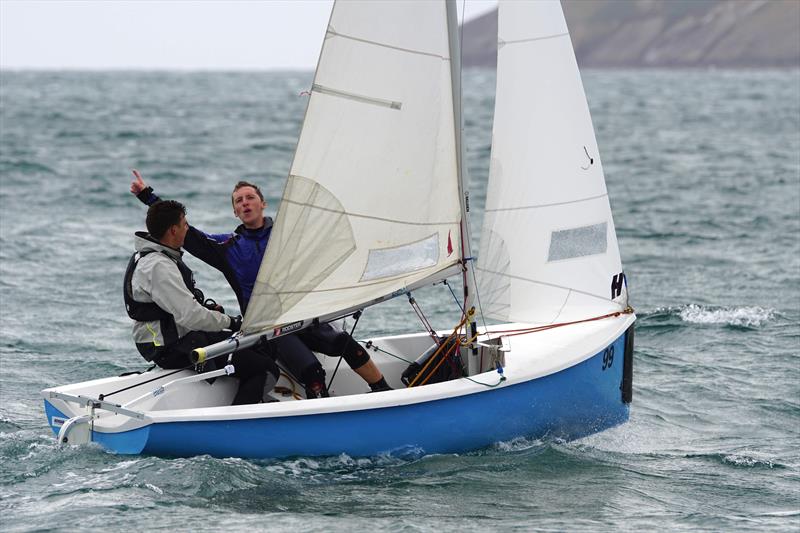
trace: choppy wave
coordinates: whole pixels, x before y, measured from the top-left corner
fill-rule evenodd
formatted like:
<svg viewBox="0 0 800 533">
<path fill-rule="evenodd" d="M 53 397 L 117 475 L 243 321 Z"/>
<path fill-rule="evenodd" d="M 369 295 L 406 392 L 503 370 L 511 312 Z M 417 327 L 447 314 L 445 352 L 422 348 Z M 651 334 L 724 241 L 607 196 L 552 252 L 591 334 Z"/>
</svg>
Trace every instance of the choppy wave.
<svg viewBox="0 0 800 533">
<path fill-rule="evenodd" d="M 781 315 L 777 310 L 758 306 L 731 306 L 719 307 L 694 304 L 688 304 L 681 306 L 657 308 L 653 311 L 639 313 L 641 328 L 656 328 L 676 326 L 683 324 L 716 325 L 750 328 L 760 328 L 775 320 Z"/>
<path fill-rule="evenodd" d="M 723 455 L 723 461 L 727 464 L 735 466 L 752 467 L 765 467 L 770 469 L 775 468 L 781 468 L 784 466 L 774 463 L 772 460 L 761 458 L 751 455 L 736 453 L 736 454 Z"/>
<path fill-rule="evenodd" d="M 716 308 L 691 304 L 679 310 L 679 316 L 686 322 L 700 324 L 718 324 L 748 327 L 760 327 L 773 320 L 777 311 L 756 306 L 734 307 L 724 307 Z"/>
<path fill-rule="evenodd" d="M 495 444 L 490 448 L 502 452 L 543 451 L 548 446 L 547 442 L 541 439 L 520 438 L 516 438 L 509 441 L 503 441 Z"/>
</svg>

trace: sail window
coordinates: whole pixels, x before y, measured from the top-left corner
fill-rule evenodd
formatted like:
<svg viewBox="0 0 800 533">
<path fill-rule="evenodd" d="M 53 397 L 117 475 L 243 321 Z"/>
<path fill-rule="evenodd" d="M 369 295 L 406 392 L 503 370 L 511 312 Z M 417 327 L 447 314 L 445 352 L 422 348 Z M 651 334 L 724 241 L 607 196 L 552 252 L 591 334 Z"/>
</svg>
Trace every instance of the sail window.
<svg viewBox="0 0 800 533">
<path fill-rule="evenodd" d="M 370 249 L 365 270 L 360 281 L 368 281 L 413 272 L 436 265 L 439 260 L 439 241 L 438 232 L 419 241 L 395 247 L 379 249 Z"/>
<path fill-rule="evenodd" d="M 548 262 L 570 259 L 605 253 L 607 248 L 607 221 L 603 223 L 564 230 L 555 231 L 551 233 Z"/>
</svg>

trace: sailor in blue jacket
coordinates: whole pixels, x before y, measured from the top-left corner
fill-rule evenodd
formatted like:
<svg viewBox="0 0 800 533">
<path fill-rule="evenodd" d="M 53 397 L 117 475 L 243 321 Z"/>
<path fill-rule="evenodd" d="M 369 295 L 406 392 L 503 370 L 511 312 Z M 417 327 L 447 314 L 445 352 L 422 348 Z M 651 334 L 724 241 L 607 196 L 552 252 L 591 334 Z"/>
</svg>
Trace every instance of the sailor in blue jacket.
<svg viewBox="0 0 800 533">
<path fill-rule="evenodd" d="M 207 234 L 190 225 L 183 248 L 202 261 L 221 271 L 236 295 L 242 314 L 246 310 L 256 279 L 272 228 L 272 219 L 263 215 L 266 203 L 258 186 L 241 180 L 235 186 L 232 195 L 233 214 L 243 222 L 231 233 Z M 277 338 L 270 342 L 271 348 L 277 350 L 278 357 L 305 385 L 307 397 L 327 396 L 325 385 L 325 372 L 311 350 L 335 357 L 342 356 L 351 368 L 364 379 L 373 391 L 390 390 L 383 376 L 368 354 L 348 333 L 336 330 L 328 324 L 321 324 L 295 334 Z M 143 203 L 151 205 L 160 199 L 144 181 L 140 173 L 134 169 L 135 178 L 131 184 L 131 191 Z"/>
</svg>

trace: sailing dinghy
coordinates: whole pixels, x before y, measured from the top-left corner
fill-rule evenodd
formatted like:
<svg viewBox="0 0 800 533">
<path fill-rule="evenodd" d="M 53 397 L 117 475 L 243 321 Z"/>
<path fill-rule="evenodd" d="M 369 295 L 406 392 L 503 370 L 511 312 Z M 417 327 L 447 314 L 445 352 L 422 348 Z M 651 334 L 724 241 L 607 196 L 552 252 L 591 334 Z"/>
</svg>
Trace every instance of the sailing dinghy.
<svg viewBox="0 0 800 533">
<path fill-rule="evenodd" d="M 349 369 L 337 371 L 330 398 L 304 400 L 294 379 L 286 374 L 266 393 L 277 402 L 230 406 L 237 387 L 229 368 L 203 374 L 158 369 L 43 390 L 47 420 L 61 443 L 96 442 L 117 453 L 186 456 L 202 454 L 255 458 L 346 454 L 353 456 L 463 452 L 519 437 L 576 439 L 627 421 L 632 379 L 633 323 L 605 182 L 586 100 L 564 17 L 558 1 L 499 1 L 497 93 L 489 183 L 479 265 L 472 260 L 461 136 L 459 37 L 455 1 L 335 2 L 299 139 L 273 231 L 241 332 L 232 339 L 195 352 L 197 361 L 226 356 L 237 348 L 295 332 L 314 323 L 337 320 L 401 295 L 412 291 L 460 275 L 464 285 L 460 322 L 449 332 L 424 331 L 362 341 L 394 390 L 367 394 L 363 382 Z M 475 306 L 481 303 L 484 315 L 502 323 L 479 326 Z M 329 377 L 337 360 L 322 358 Z"/>
</svg>

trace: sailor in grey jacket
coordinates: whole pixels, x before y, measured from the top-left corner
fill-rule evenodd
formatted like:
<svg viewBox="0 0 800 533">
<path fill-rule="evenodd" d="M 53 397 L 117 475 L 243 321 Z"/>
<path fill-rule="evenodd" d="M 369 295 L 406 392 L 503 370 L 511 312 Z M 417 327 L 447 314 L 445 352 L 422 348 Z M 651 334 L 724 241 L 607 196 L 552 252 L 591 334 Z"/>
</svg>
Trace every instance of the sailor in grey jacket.
<svg viewBox="0 0 800 533">
<path fill-rule="evenodd" d="M 186 368 L 191 366 L 189 355 L 194 348 L 209 345 L 227 338 L 241 327 L 241 317 L 229 317 L 215 304 L 205 304 L 202 292 L 195 288 L 192 271 L 181 260 L 181 247 L 189 227 L 185 217 L 185 207 L 177 201 L 168 200 L 155 203 L 149 208 L 146 222 L 149 233 L 137 232 L 135 239 L 135 252 L 129 262 L 124 281 L 124 298 L 128 315 L 134 320 L 133 335 L 141 356 L 163 368 Z M 239 387 L 233 405 L 262 402 L 268 371 L 277 378 L 279 371 L 275 362 L 263 354 L 253 349 L 243 349 L 233 353 L 232 360 L 235 370 L 233 376 L 239 378 Z M 227 361 L 213 358 L 206 366 L 223 366 Z"/>
<path fill-rule="evenodd" d="M 192 331 L 217 332 L 235 327 L 235 318 L 206 308 L 196 297 L 192 289 L 188 287 L 182 270 L 188 270 L 181 261 L 182 252 L 161 244 L 144 232 L 137 232 L 135 239 L 135 248 L 138 254 L 134 257 L 135 265 L 131 279 L 131 296 L 135 303 L 151 303 L 172 316 L 175 331 L 171 331 L 171 324 L 167 323 L 162 327 L 163 320 L 135 321 L 133 327 L 133 336 L 137 345 L 165 346 L 173 343 Z"/>
</svg>

